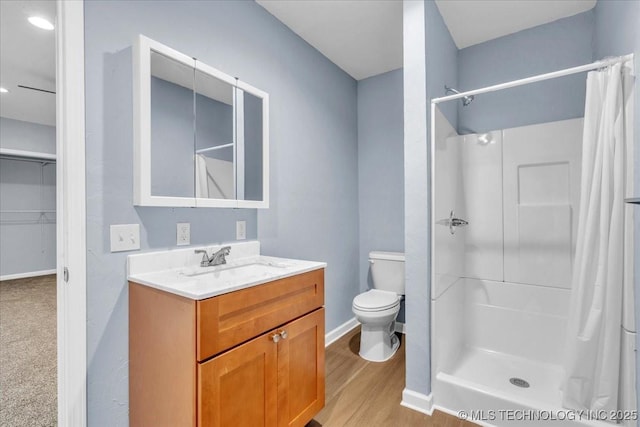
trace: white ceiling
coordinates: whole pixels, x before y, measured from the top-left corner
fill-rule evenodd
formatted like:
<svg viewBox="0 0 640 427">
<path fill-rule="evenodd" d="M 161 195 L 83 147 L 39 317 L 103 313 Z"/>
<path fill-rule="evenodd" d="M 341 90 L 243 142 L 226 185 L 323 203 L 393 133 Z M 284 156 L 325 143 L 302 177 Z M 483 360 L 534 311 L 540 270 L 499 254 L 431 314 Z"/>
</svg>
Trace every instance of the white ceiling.
<svg viewBox="0 0 640 427">
<path fill-rule="evenodd" d="M 394 0 L 255 0 L 264 8 L 319 51 L 351 76 L 358 80 L 402 67 L 402 0 Z"/>
<path fill-rule="evenodd" d="M 22 85 L 55 91 L 55 31 L 46 31 L 33 26 L 27 20 L 28 16 L 38 15 L 55 23 L 55 1 L 44 0 L 18 1 L 10 1 L 0 0 L 0 85 L 11 92 L 0 94 L 0 116 L 48 125 L 55 125 L 55 95 L 16 87 Z"/>
<path fill-rule="evenodd" d="M 255 0 L 265 9 L 354 78 L 358 80 L 402 67 L 402 0 Z M 597 0 L 435 0 L 447 26 L 458 48 L 466 47 L 587 11 L 595 6 Z"/>
<path fill-rule="evenodd" d="M 402 67 L 402 0 L 255 0 L 264 8 L 346 72 L 358 80 Z M 0 116 L 55 126 L 55 95 L 19 88 L 19 84 L 55 91 L 55 32 L 38 29 L 27 22 L 29 16 L 40 15 L 55 23 L 55 2 L 48 0 L 12 1 L 0 0 L 0 86 L 10 89 L 10 93 L 0 95 Z M 462 48 L 580 13 L 593 8 L 597 0 L 435 0 L 458 48 Z"/>
<path fill-rule="evenodd" d="M 595 6 L 597 0 L 435 0 L 439 10 L 456 44 L 459 49 L 480 43 L 577 14 L 589 10 Z"/>
</svg>

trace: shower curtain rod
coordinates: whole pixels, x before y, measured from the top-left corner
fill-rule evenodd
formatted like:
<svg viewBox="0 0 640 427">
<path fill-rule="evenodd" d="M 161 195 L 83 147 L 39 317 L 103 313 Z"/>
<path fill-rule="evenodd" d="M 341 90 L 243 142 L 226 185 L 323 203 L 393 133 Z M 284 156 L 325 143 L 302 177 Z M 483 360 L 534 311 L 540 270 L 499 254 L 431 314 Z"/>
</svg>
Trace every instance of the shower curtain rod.
<svg viewBox="0 0 640 427">
<path fill-rule="evenodd" d="M 460 99 L 469 96 L 487 93 L 537 82 L 570 75 L 609 66 L 620 62 L 633 61 L 634 54 L 627 55 L 598 61 L 588 64 L 553 72 L 530 77 L 473 90 L 468 91 L 457 94 L 432 99 L 431 102 L 435 104 L 446 101 Z"/>
</svg>

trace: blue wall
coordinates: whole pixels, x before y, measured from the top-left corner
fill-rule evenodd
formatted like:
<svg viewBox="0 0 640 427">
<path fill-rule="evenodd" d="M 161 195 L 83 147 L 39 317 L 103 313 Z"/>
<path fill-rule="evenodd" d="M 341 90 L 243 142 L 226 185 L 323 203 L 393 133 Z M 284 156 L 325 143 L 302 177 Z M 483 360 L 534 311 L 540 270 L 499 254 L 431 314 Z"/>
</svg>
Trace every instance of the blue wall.
<svg viewBox="0 0 640 427">
<path fill-rule="evenodd" d="M 56 213 L 46 213 L 41 217 L 40 213 L 20 213 L 1 213 L 0 218 L 0 276 L 30 273 L 56 269 Z M 0 204 L 3 210 L 56 210 L 56 163 L 49 163 L 43 166 L 39 163 L 2 159 L 0 163 Z M 56 132 L 55 127 L 0 117 L 0 148 L 56 154 Z M 41 186 L 41 172 L 45 184 Z"/>
<path fill-rule="evenodd" d="M 360 236 L 359 245 L 360 291 L 364 291 L 372 287 L 369 271 L 368 254 L 372 251 L 389 251 L 404 252 L 404 169 L 403 96 L 403 74 L 401 69 L 364 79 L 358 82 L 358 180 L 359 230 Z M 404 314 L 400 312 L 399 321 L 404 321 Z"/>
<path fill-rule="evenodd" d="M 43 166 L 39 163 L 0 159 L 0 204 L 3 210 L 50 210 L 55 211 L 41 214 L 37 212 L 7 212 L 0 214 L 0 276 L 40 272 L 56 270 L 56 163 L 49 163 Z M 44 180 L 41 186 L 41 172 Z"/>
<path fill-rule="evenodd" d="M 351 318 L 351 299 L 358 291 L 358 250 L 356 82 L 254 2 L 85 1 L 87 209 L 87 250 L 88 425 L 128 425 L 128 300 L 125 268 L 127 253 L 109 253 L 109 224 L 140 223 L 142 250 L 175 247 L 175 223 L 191 222 L 192 244 L 234 241 L 236 220 L 247 220 L 247 237 L 261 239 L 264 254 L 327 261 L 326 287 L 327 328 L 331 329 Z M 139 33 L 200 59 L 269 93 L 271 104 L 271 206 L 257 214 L 255 210 L 164 208 L 134 208 L 132 204 L 132 114 L 131 43 Z"/>
<path fill-rule="evenodd" d="M 636 76 L 640 75 L 640 1 L 612 0 L 599 0 L 595 9 L 595 40 L 594 45 L 596 58 L 601 59 L 608 56 L 617 56 L 635 53 L 635 70 Z M 634 221 L 635 233 L 634 240 L 636 245 L 634 262 L 635 274 L 636 331 L 640 331 L 640 208 L 636 207 Z M 640 192 L 640 86 L 636 77 L 635 96 L 635 123 L 634 132 L 635 178 L 634 187 L 636 197 Z M 636 383 L 638 390 L 638 408 L 640 408 L 640 352 L 636 352 L 636 364 L 637 376 Z M 636 348 L 640 348 L 640 337 L 637 336 L 637 344 Z"/>
<path fill-rule="evenodd" d="M 592 10 L 532 28 L 462 49 L 458 53 L 458 83 L 462 91 L 471 90 L 590 63 L 593 59 L 594 12 Z M 458 102 L 458 133 L 474 133 L 579 117 L 584 116 L 585 86 L 585 73 L 476 96 L 473 102 L 465 108 Z"/>
<path fill-rule="evenodd" d="M 52 154 L 56 154 L 56 127 L 0 117 L 0 147 L 10 149 L 39 152 Z"/>
<path fill-rule="evenodd" d="M 593 61 L 594 10 L 586 12 L 459 50 L 458 55 L 458 83 L 462 92 L 589 63 Z M 580 117 L 584 115 L 585 89 L 586 74 L 579 74 L 477 96 L 469 106 L 465 107 L 458 101 L 459 133 L 478 133 L 493 130 Z"/>
</svg>

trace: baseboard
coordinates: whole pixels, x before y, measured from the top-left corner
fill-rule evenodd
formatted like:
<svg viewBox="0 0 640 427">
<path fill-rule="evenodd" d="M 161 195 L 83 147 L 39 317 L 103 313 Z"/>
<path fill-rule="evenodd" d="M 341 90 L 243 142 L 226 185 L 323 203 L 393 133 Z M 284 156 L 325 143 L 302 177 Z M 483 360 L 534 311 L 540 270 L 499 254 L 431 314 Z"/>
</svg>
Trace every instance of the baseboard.
<svg viewBox="0 0 640 427">
<path fill-rule="evenodd" d="M 341 325 L 325 334 L 325 347 L 331 344 L 359 325 L 359 323 L 354 316 L 353 318 L 349 320 Z"/>
<path fill-rule="evenodd" d="M 0 281 L 11 280 L 26 278 L 42 276 L 56 274 L 56 268 L 51 270 L 46 270 L 31 272 L 13 274 L 0 276 Z"/>
<path fill-rule="evenodd" d="M 425 395 L 405 388 L 403 391 L 401 405 L 408 408 L 425 414 L 431 416 L 433 412 L 433 408 L 432 395 Z"/>
<path fill-rule="evenodd" d="M 325 348 L 331 344 L 352 330 L 360 324 L 354 317 L 341 325 L 325 334 Z M 400 322 L 395 322 L 395 331 L 399 333 L 405 334 L 405 324 Z"/>
</svg>

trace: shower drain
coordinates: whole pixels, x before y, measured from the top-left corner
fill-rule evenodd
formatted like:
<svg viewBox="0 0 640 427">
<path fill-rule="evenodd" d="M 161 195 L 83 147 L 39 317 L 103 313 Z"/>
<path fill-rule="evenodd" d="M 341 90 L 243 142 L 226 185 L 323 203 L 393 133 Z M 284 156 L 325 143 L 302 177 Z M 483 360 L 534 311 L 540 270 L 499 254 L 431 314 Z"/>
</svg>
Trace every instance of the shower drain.
<svg viewBox="0 0 640 427">
<path fill-rule="evenodd" d="M 509 379 L 510 383 L 518 387 L 525 388 L 526 388 L 530 387 L 529 383 L 525 380 L 520 378 L 514 377 Z"/>
</svg>

